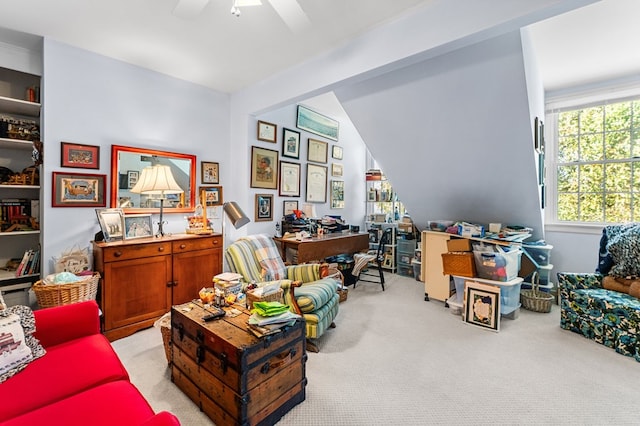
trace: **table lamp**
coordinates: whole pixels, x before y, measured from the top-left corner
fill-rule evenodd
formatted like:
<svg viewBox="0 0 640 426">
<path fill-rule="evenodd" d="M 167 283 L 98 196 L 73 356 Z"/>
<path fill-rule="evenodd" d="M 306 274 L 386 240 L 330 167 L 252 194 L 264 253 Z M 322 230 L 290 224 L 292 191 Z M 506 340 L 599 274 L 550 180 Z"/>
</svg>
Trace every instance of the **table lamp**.
<svg viewBox="0 0 640 426">
<path fill-rule="evenodd" d="M 177 184 L 172 174 L 170 166 L 166 165 L 155 165 L 144 168 L 138 181 L 130 191 L 134 193 L 153 195 L 153 194 L 160 194 L 160 208 L 159 229 L 155 236 L 160 237 L 165 235 L 163 228 L 164 221 L 163 218 L 163 205 L 166 194 L 176 194 L 184 192 L 182 188 Z"/>
</svg>

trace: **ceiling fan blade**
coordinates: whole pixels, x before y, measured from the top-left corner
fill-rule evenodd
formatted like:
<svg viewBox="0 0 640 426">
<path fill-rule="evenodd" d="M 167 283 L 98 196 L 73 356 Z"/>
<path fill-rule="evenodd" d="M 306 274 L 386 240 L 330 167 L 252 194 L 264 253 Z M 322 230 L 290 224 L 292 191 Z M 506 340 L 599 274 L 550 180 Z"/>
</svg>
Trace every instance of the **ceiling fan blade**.
<svg viewBox="0 0 640 426">
<path fill-rule="evenodd" d="M 299 32 L 311 26 L 311 22 L 306 14 L 296 0 L 268 0 L 272 6 L 292 32 Z"/>
<path fill-rule="evenodd" d="M 211 0 L 179 0 L 175 7 L 172 13 L 176 16 L 185 19 L 192 19 L 202 12 L 202 11 L 209 2 Z"/>
</svg>

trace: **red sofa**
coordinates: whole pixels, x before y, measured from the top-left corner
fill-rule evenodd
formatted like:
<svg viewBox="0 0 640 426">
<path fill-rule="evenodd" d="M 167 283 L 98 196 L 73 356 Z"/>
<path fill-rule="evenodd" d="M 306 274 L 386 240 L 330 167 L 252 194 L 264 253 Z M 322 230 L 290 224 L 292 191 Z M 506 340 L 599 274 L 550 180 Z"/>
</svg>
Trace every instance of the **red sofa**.
<svg viewBox="0 0 640 426">
<path fill-rule="evenodd" d="M 173 414 L 166 412 L 155 413 L 146 400 L 129 380 L 128 374 L 108 340 L 100 332 L 98 304 L 94 301 L 90 301 L 34 311 L 36 326 L 35 335 L 46 350 L 46 355 L 33 361 L 23 370 L 0 385 L 0 426 L 31 425 L 142 425 L 180 425 L 179 421 Z"/>
</svg>

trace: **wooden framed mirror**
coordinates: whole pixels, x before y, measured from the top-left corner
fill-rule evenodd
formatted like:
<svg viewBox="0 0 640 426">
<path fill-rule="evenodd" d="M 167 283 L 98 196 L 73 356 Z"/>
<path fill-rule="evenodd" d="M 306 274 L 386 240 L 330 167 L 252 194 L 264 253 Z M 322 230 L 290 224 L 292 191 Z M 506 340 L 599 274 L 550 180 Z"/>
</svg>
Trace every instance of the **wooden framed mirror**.
<svg viewBox="0 0 640 426">
<path fill-rule="evenodd" d="M 165 165 L 169 166 L 176 182 L 185 192 L 178 194 L 166 194 L 163 209 L 167 213 L 194 212 L 196 204 L 196 156 L 156 150 L 124 146 L 112 145 L 111 156 L 111 190 L 110 207 L 115 208 L 122 208 L 125 213 L 158 213 L 160 206 L 159 195 L 135 193 L 131 191 L 140 177 L 144 168 L 157 165 Z"/>
</svg>

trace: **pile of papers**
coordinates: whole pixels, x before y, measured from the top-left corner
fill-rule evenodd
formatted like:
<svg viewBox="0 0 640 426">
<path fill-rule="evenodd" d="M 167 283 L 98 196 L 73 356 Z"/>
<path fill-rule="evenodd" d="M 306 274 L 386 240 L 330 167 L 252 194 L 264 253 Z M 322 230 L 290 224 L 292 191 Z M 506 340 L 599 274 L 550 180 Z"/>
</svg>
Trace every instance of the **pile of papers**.
<svg viewBox="0 0 640 426">
<path fill-rule="evenodd" d="M 248 322 L 248 329 L 258 337 L 280 332 L 283 327 L 294 324 L 300 318 L 300 315 L 295 314 L 290 311 L 288 306 L 278 302 L 253 302 L 254 308 Z"/>
</svg>

